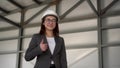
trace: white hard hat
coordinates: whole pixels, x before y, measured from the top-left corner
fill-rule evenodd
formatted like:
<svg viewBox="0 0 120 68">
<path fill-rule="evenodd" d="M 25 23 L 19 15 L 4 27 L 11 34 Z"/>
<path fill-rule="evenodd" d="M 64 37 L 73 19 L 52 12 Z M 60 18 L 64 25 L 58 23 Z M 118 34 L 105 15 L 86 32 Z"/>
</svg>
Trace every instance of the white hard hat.
<svg viewBox="0 0 120 68">
<path fill-rule="evenodd" d="M 42 17 L 43 18 L 48 15 L 53 15 L 57 17 L 59 20 L 59 18 L 56 12 L 52 10 L 48 10 L 46 11 L 45 11 Z"/>
</svg>

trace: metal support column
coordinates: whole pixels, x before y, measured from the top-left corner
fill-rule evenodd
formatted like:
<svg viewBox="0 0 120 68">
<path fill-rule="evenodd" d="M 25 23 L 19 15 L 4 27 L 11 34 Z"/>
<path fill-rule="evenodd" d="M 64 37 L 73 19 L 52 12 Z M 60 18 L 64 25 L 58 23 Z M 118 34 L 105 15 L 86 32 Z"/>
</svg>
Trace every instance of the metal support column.
<svg viewBox="0 0 120 68">
<path fill-rule="evenodd" d="M 60 17 L 60 5 L 61 1 L 59 1 L 56 5 L 56 12 Z"/>
<path fill-rule="evenodd" d="M 21 68 L 21 53 L 18 52 L 22 50 L 22 44 L 23 40 L 22 42 L 23 39 L 20 37 L 23 36 L 23 28 L 20 28 L 19 31 L 19 37 L 18 41 L 17 54 L 16 67 L 17 68 Z"/>
<path fill-rule="evenodd" d="M 17 51 L 17 57 L 16 64 L 16 68 L 21 68 L 22 64 L 22 53 L 19 51 L 22 51 L 22 45 L 23 39 L 22 35 L 23 37 L 23 32 L 24 30 L 23 25 L 25 18 L 25 13 L 24 8 L 21 12 L 21 22 L 20 23 L 22 27 L 20 28 L 19 29 L 19 36 L 17 49 L 18 53 Z"/>
<path fill-rule="evenodd" d="M 98 34 L 98 56 L 99 60 L 98 58 L 99 63 L 98 61 L 99 65 L 99 68 L 103 68 L 103 56 L 102 43 L 102 23 L 101 10 L 101 0 L 97 0 L 97 4 L 98 14 L 99 14 L 97 19 L 97 23 L 98 29 L 97 28 Z"/>
</svg>

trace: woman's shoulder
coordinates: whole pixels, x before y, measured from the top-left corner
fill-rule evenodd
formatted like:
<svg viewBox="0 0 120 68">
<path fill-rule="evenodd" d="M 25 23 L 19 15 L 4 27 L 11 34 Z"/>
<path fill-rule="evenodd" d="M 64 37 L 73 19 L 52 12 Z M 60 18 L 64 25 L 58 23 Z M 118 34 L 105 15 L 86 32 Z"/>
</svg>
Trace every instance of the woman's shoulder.
<svg viewBox="0 0 120 68">
<path fill-rule="evenodd" d="M 61 36 L 59 36 L 57 37 L 61 40 L 63 40 L 65 39 Z"/>
<path fill-rule="evenodd" d="M 34 36 L 39 36 L 41 34 L 36 33 L 34 34 L 32 35 Z"/>
<path fill-rule="evenodd" d="M 35 34 L 33 34 L 33 37 L 38 37 L 43 36 L 38 33 Z"/>
</svg>

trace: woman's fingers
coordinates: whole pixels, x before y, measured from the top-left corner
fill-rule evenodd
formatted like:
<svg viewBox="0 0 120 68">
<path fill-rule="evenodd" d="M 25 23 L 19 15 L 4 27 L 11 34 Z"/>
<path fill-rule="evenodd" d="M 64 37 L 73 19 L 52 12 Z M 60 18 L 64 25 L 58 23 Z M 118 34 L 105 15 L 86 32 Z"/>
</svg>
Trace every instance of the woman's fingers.
<svg viewBox="0 0 120 68">
<path fill-rule="evenodd" d="M 40 47 L 42 51 L 46 51 L 48 48 L 47 44 L 43 42 L 45 41 L 44 40 L 43 38 L 40 44 Z"/>
<path fill-rule="evenodd" d="M 44 39 L 43 38 L 40 44 L 43 44 L 44 43 Z"/>
</svg>

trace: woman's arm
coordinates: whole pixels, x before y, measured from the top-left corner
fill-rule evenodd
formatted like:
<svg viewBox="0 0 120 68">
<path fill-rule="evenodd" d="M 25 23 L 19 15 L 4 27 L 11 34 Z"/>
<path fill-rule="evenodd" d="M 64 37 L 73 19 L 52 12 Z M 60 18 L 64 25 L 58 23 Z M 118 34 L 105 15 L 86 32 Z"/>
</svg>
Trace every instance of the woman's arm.
<svg viewBox="0 0 120 68">
<path fill-rule="evenodd" d="M 25 54 L 25 60 L 28 61 L 29 61 L 35 58 L 37 55 L 42 54 L 42 52 L 39 45 L 37 43 L 37 39 L 35 38 L 39 37 L 35 34 L 35 36 L 34 34 L 29 44 L 29 46 Z"/>
<path fill-rule="evenodd" d="M 64 40 L 62 37 L 62 46 L 60 56 L 61 56 L 60 60 L 61 58 L 60 62 L 61 60 L 61 68 L 67 68 L 67 61 L 66 56 L 66 52 Z"/>
</svg>

